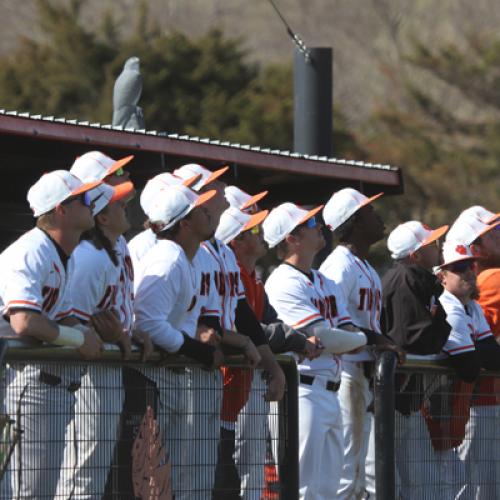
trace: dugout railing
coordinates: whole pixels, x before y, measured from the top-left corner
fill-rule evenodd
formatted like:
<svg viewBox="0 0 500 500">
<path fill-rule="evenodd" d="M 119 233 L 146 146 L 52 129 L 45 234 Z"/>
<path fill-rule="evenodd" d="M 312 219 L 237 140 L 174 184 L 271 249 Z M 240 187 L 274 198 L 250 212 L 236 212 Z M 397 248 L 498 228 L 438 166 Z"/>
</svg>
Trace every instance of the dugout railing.
<svg viewBox="0 0 500 500">
<path fill-rule="evenodd" d="M 126 362 L 114 346 L 108 346 L 99 361 L 83 363 L 74 350 L 55 347 L 27 347 L 19 342 L 0 340 L 2 372 L 0 386 L 2 405 L 0 420 L 0 498 L 31 498 L 35 489 L 37 498 L 78 498 L 83 491 L 91 494 L 85 498 L 134 499 L 202 499 L 235 498 L 235 479 L 241 487 L 241 499 L 292 500 L 298 498 L 298 434 L 297 371 L 294 359 L 286 354 L 276 357 L 286 376 L 286 394 L 280 403 L 267 403 L 264 399 L 266 375 L 263 371 L 246 369 L 243 357 L 236 354 L 226 355 L 226 366 L 236 373 L 242 385 L 252 389 L 249 393 L 236 395 L 223 402 L 222 377 L 219 370 L 209 371 L 185 358 L 156 352 L 146 363 L 141 362 L 139 352 L 133 352 Z M 241 410 L 235 423 L 235 438 L 234 466 L 220 460 L 219 430 L 221 407 L 229 402 Z M 217 491 L 209 491 L 207 485 L 213 483 L 212 474 L 216 476 Z"/>
<path fill-rule="evenodd" d="M 473 384 L 462 382 L 454 373 L 446 360 L 436 356 L 427 357 L 410 355 L 403 366 L 398 366 L 396 356 L 392 353 L 382 353 L 377 362 L 375 373 L 375 441 L 376 485 L 377 497 L 384 500 L 483 499 L 500 499 L 500 373 L 484 371 Z"/>
</svg>

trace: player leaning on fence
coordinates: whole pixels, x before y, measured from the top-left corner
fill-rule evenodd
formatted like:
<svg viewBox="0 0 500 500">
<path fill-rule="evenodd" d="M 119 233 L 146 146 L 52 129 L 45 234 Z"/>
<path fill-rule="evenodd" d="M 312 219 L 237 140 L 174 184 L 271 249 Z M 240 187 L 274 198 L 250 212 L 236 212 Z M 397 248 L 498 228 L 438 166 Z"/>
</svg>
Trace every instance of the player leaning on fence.
<svg viewBox="0 0 500 500">
<path fill-rule="evenodd" d="M 318 207 L 310 211 L 302 209 L 292 203 L 284 203 L 271 211 L 264 223 L 264 236 L 270 247 L 276 247 L 278 256 L 282 263 L 272 273 L 266 282 L 265 287 L 270 302 L 283 322 L 306 333 L 309 341 L 315 346 L 316 353 L 298 365 L 299 373 L 299 485 L 301 499 L 321 499 L 336 498 L 344 456 L 344 442 L 342 420 L 337 394 L 340 384 L 341 361 L 338 355 L 377 341 L 380 335 L 364 334 L 353 327 L 351 318 L 346 309 L 343 295 L 339 287 L 320 272 L 312 269 L 313 259 L 325 244 L 316 215 L 323 207 Z"/>
<path fill-rule="evenodd" d="M 497 481 L 500 456 L 497 445 L 485 446 L 485 442 L 496 443 L 500 438 L 500 432 L 497 423 L 499 411 L 495 378 L 480 377 L 469 399 L 470 415 L 464 431 L 464 438 L 458 450 L 464 465 L 465 485 L 458 498 L 463 499 L 472 497 L 481 500 L 497 498 L 499 494 Z M 494 319 L 499 310 L 494 311 L 498 288 L 488 278 L 495 277 L 494 265 L 498 265 L 499 246 L 498 215 L 488 211 L 482 207 L 476 206 L 464 210 L 453 224 L 447 236 L 447 242 L 459 249 L 462 244 L 470 249 L 475 258 L 471 269 L 462 271 L 472 281 L 471 273 L 479 273 L 477 280 L 479 287 L 479 302 L 482 308 L 482 313 L 476 302 L 471 300 L 472 307 L 467 302 L 464 306 L 467 313 L 474 318 L 473 307 L 478 309 L 478 316 L 484 315 L 489 324 L 484 323 L 483 329 L 491 329 L 493 334 L 498 326 Z M 471 335 L 479 355 L 475 362 L 468 365 L 473 372 L 477 372 L 477 364 L 485 368 L 498 369 L 500 356 L 500 349 L 491 335 L 485 335 L 485 340 L 478 342 L 482 337 L 474 322 L 469 320 L 475 330 Z M 472 298 L 477 298 L 477 288 L 475 278 Z"/>
<path fill-rule="evenodd" d="M 60 170 L 43 175 L 28 191 L 28 200 L 37 220 L 37 227 L 23 235 L 0 255 L 0 299 L 3 317 L 8 320 L 13 331 L 21 337 L 29 336 L 52 344 L 75 347 L 84 359 L 94 359 L 100 356 L 102 343 L 92 326 L 84 326 L 72 315 L 72 307 L 68 293 L 68 283 L 74 270 L 71 255 L 83 232 L 94 226 L 90 190 L 101 182 L 85 184 L 68 172 Z M 52 498 L 55 494 L 64 447 L 65 429 L 73 410 L 74 393 L 80 385 L 81 369 L 39 363 L 27 365 L 17 371 L 7 390 L 7 411 L 24 433 L 11 459 L 12 496 L 26 498 Z"/>
</svg>

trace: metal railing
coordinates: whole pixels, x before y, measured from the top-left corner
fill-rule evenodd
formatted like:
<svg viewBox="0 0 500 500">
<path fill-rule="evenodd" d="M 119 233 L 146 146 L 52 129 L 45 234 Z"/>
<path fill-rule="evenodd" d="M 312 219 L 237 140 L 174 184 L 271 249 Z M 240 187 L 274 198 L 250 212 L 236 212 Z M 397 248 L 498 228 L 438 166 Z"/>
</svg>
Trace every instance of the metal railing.
<svg viewBox="0 0 500 500">
<path fill-rule="evenodd" d="M 97 362 L 83 362 L 73 349 L 46 347 L 26 347 L 16 342 L 1 342 L 3 357 L 1 382 L 2 406 L 0 420 L 0 498 L 105 498 L 125 500 L 138 498 L 151 499 L 191 499 L 230 498 L 234 490 L 225 491 L 227 475 L 221 472 L 221 443 L 220 437 L 222 388 L 222 376 L 219 370 L 209 372 L 186 358 L 156 352 L 147 363 L 141 362 L 139 352 L 133 352 L 130 359 L 123 361 L 120 352 L 111 346 Z M 242 407 L 235 424 L 234 463 L 232 468 L 244 499 L 298 499 L 298 434 L 297 371 L 294 359 L 284 355 L 276 356 L 286 376 L 286 395 L 279 404 L 264 402 L 265 375 L 262 371 L 245 369 L 243 356 L 226 356 L 226 366 L 241 370 L 251 391 L 247 401 L 239 402 Z M 214 477 L 218 474 L 219 490 L 214 493 Z"/>
<path fill-rule="evenodd" d="M 385 500 L 482 499 L 500 499 L 500 373 L 483 371 L 475 383 L 469 384 L 462 381 L 455 375 L 445 359 L 437 357 L 409 356 L 404 366 L 398 366 L 395 354 L 386 352 L 377 360 L 375 385 L 376 479 L 377 497 Z"/>
</svg>

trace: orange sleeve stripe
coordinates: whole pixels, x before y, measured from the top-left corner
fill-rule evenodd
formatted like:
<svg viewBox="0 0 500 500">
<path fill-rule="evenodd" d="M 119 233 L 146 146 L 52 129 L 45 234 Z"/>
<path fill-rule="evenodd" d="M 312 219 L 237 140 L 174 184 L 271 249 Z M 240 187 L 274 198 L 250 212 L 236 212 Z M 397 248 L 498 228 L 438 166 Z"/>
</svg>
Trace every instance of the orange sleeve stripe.
<svg viewBox="0 0 500 500">
<path fill-rule="evenodd" d="M 62 319 L 63 317 L 70 316 L 74 310 L 70 309 L 69 310 L 61 312 L 56 315 L 56 319 Z"/>
<path fill-rule="evenodd" d="M 85 318 L 90 319 L 91 317 L 91 315 L 81 310 L 74 308 L 71 311 L 77 314 L 78 315 L 82 316 Z M 67 312 L 63 313 L 66 314 L 67 314 Z M 61 314 L 63 314 L 62 312 Z"/>
<path fill-rule="evenodd" d="M 321 314 L 317 313 L 315 313 L 299 321 L 293 325 L 291 326 L 294 328 L 310 321 L 317 318 L 321 318 L 322 317 Z"/>
<path fill-rule="evenodd" d="M 32 301 L 22 300 L 12 300 L 7 304 L 7 308 L 10 308 L 11 305 L 30 305 L 35 307 L 39 309 L 41 309 L 41 306 L 37 303 Z"/>
</svg>

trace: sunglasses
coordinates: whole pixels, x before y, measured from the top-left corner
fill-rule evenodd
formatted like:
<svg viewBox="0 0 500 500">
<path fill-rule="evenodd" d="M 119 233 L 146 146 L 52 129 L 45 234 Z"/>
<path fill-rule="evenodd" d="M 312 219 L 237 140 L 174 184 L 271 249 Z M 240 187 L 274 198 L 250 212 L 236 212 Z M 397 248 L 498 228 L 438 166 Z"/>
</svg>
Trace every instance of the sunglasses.
<svg viewBox="0 0 500 500">
<path fill-rule="evenodd" d="M 62 205 L 67 205 L 73 202 L 78 200 L 83 205 L 87 207 L 91 207 L 93 204 L 94 200 L 92 199 L 89 191 L 85 192 L 75 196 L 71 196 L 59 204 Z"/>
<path fill-rule="evenodd" d="M 451 264 L 444 267 L 448 270 L 455 273 L 463 273 L 471 269 L 473 264 L 473 260 L 463 260 Z"/>
<path fill-rule="evenodd" d="M 262 227 L 261 229 L 260 225 L 257 225 L 253 227 L 249 230 L 250 233 L 254 235 L 259 235 L 262 231 Z"/>
<path fill-rule="evenodd" d="M 120 177 L 124 175 L 125 175 L 125 170 L 121 167 L 112 174 L 113 175 L 118 176 L 116 177 Z"/>
</svg>

